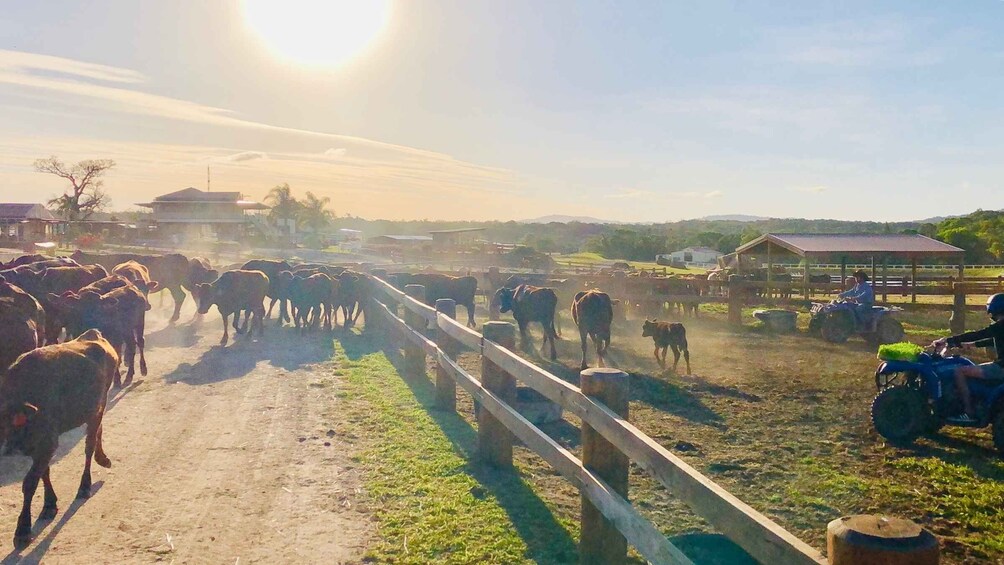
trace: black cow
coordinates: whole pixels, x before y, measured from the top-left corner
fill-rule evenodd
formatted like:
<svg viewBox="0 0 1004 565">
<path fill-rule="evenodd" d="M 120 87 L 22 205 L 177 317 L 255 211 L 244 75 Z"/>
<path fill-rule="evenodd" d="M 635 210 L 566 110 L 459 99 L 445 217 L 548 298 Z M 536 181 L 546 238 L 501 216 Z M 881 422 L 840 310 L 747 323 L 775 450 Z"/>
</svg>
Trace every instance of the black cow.
<svg viewBox="0 0 1004 565">
<path fill-rule="evenodd" d="M 654 320 L 646 320 L 643 324 L 642 337 L 652 337 L 655 345 L 654 355 L 661 367 L 665 369 L 667 349 L 671 347 L 674 354 L 674 362 L 673 371 L 676 371 L 682 350 L 686 362 L 688 375 L 691 371 L 688 346 L 685 327 L 680 323 L 661 322 Z"/>
<path fill-rule="evenodd" d="M 557 296 L 553 289 L 536 287 L 528 285 L 520 285 L 513 289 L 501 287 L 493 297 L 490 308 L 503 313 L 511 311 L 518 325 L 524 345 L 529 338 L 527 329 L 529 322 L 538 322 L 543 326 L 544 338 L 541 349 L 541 355 L 545 354 L 545 347 L 550 341 L 550 360 L 557 360 L 555 341 L 557 337 L 554 322 L 557 303 Z"/>
<path fill-rule="evenodd" d="M 577 293 L 573 299 L 571 310 L 572 319 L 579 329 L 582 353 L 581 368 L 585 369 L 588 365 L 586 361 L 587 336 L 591 337 L 595 347 L 600 368 L 605 366 L 605 356 L 610 344 L 611 326 L 613 319 L 613 303 L 608 294 L 597 290 L 590 290 Z"/>
</svg>

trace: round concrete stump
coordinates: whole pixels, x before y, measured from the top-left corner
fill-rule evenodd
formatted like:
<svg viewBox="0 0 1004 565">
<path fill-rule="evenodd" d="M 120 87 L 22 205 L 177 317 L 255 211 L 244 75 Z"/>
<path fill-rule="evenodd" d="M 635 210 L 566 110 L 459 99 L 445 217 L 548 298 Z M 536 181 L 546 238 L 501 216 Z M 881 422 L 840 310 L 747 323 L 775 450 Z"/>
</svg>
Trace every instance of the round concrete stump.
<svg viewBox="0 0 1004 565">
<path fill-rule="evenodd" d="M 856 515 L 836 519 L 828 524 L 827 533 L 827 549 L 829 564 L 836 565 L 935 565 L 939 562 L 939 546 L 937 540 L 933 535 L 912 521 L 898 518 L 868 515 Z"/>
</svg>

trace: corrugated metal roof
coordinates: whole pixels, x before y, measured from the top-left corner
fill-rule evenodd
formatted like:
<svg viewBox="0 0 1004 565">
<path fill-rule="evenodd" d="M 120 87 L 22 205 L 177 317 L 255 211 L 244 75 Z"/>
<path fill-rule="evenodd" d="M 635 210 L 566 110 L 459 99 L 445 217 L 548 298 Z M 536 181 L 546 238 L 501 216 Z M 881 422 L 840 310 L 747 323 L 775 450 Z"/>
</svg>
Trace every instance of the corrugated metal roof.
<svg viewBox="0 0 1004 565">
<path fill-rule="evenodd" d="M 35 219 L 47 221 L 56 221 L 57 219 L 41 203 L 0 203 L 0 218 L 11 220 L 18 220 Z"/>
<path fill-rule="evenodd" d="M 382 239 L 387 239 L 397 241 L 432 241 L 432 238 L 428 236 L 412 235 L 381 235 L 370 238 L 370 241 Z"/>
<path fill-rule="evenodd" d="M 766 234 L 738 248 L 736 253 L 745 254 L 755 254 L 765 252 L 767 241 L 802 256 L 817 254 L 916 254 L 950 255 L 964 253 L 963 249 L 917 234 Z"/>
<path fill-rule="evenodd" d="M 430 231 L 427 233 L 434 234 L 443 234 L 462 233 L 483 231 L 487 229 L 484 227 L 472 227 L 468 228 L 449 229 L 441 230 L 436 230 Z"/>
<path fill-rule="evenodd" d="M 202 191 L 193 187 L 189 187 L 175 192 L 159 196 L 154 199 L 155 202 L 183 202 L 202 201 L 215 202 L 219 201 L 226 202 L 231 202 L 240 200 L 241 196 L 240 192 L 208 192 Z"/>
</svg>

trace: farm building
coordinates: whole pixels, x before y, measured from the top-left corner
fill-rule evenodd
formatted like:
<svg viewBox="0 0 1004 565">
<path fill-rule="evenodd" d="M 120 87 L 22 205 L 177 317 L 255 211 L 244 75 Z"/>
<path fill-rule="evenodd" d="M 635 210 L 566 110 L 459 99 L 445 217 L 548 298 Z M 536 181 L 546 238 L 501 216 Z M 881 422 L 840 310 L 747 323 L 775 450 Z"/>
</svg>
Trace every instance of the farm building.
<svg viewBox="0 0 1004 565">
<path fill-rule="evenodd" d="M 199 239 L 239 240 L 256 229 L 263 231 L 266 223 L 263 217 L 254 213 L 270 209 L 266 205 L 250 200 L 246 200 L 240 192 L 207 192 L 190 187 L 185 189 L 157 197 L 151 202 L 136 204 L 139 206 L 153 209 L 152 218 L 158 236 L 180 240 Z"/>
<path fill-rule="evenodd" d="M 661 254 L 656 256 L 656 261 L 661 260 L 665 262 L 707 265 L 712 265 L 717 264 L 718 258 L 724 255 L 720 251 L 706 247 L 689 247 L 667 254 Z"/>
<path fill-rule="evenodd" d="M 447 247 L 474 244 L 478 238 L 478 235 L 487 228 L 479 227 L 467 228 L 440 230 L 430 231 L 433 243 L 438 247 Z"/>
<path fill-rule="evenodd" d="M 428 236 L 410 235 L 382 235 L 372 237 L 367 240 L 367 244 L 373 246 L 382 246 L 402 248 L 411 248 L 420 247 L 432 242 L 433 238 Z"/>
<path fill-rule="evenodd" d="M 20 247 L 24 243 L 44 242 L 53 238 L 60 229 L 62 222 L 50 213 L 42 203 L 0 203 L 0 245 Z"/>
</svg>

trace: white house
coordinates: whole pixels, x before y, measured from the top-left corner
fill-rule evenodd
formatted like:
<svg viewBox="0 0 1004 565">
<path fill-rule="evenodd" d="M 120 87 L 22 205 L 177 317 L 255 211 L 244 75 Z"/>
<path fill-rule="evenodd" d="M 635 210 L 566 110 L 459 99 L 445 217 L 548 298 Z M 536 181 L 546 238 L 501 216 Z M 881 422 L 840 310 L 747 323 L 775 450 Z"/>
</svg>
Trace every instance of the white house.
<svg viewBox="0 0 1004 565">
<path fill-rule="evenodd" d="M 671 253 L 657 255 L 656 260 L 660 260 L 680 263 L 705 265 L 706 264 L 717 264 L 717 260 L 724 254 L 717 250 L 706 247 L 689 247 Z"/>
</svg>

